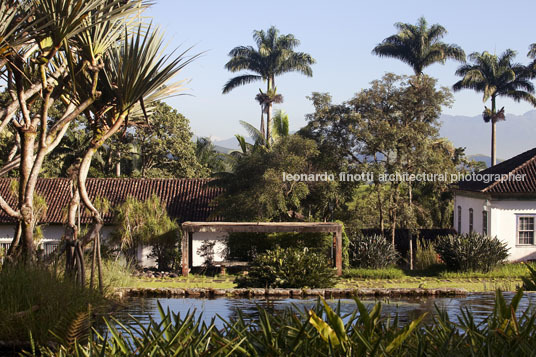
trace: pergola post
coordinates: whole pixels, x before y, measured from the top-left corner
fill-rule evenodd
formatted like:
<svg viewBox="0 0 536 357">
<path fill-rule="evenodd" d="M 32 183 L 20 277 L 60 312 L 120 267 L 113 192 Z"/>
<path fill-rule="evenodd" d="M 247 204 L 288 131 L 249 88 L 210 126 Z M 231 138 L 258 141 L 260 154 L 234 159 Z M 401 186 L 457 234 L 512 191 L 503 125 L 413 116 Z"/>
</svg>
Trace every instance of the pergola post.
<svg viewBox="0 0 536 357">
<path fill-rule="evenodd" d="M 335 260 L 337 273 L 337 277 L 342 275 L 342 230 L 337 230 L 335 233 L 336 245 Z"/>
<path fill-rule="evenodd" d="M 182 232 L 181 246 L 182 264 L 182 276 L 187 277 L 189 274 L 189 232 L 183 229 Z"/>
</svg>

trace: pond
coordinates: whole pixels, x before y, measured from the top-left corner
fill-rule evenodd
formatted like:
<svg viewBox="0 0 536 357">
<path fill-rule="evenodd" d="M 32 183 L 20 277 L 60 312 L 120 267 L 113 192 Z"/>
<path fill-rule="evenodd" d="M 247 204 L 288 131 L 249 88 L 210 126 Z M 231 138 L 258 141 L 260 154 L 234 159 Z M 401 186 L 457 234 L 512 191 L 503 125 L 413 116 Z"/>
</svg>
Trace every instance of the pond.
<svg viewBox="0 0 536 357">
<path fill-rule="evenodd" d="M 302 310 L 312 308 L 317 302 L 316 298 L 302 299 L 282 298 L 284 299 L 250 298 L 146 298 L 136 297 L 125 300 L 125 308 L 116 312 L 112 315 L 123 323 L 130 323 L 129 314 L 145 324 L 149 322 L 149 315 L 157 321 L 161 321 L 157 305 L 158 300 L 163 308 L 185 316 L 190 311 L 194 311 L 198 317 L 201 313 L 203 321 L 210 323 L 211 319 L 216 317 L 215 325 L 219 328 L 223 327 L 223 322 L 218 316 L 226 320 L 233 320 L 237 318 L 240 312 L 246 320 L 254 321 L 258 319 L 258 305 L 272 314 L 279 314 L 288 309 L 297 309 Z M 494 293 L 476 293 L 461 297 L 450 297 L 432 298 L 434 297 L 384 299 L 364 298 L 360 300 L 369 308 L 378 301 L 382 302 L 382 314 L 384 318 L 393 317 L 398 314 L 400 323 L 405 324 L 426 312 L 429 313 L 428 322 L 436 312 L 436 307 L 447 312 L 452 321 L 456 321 L 461 315 L 461 309 L 469 309 L 477 322 L 481 321 L 490 314 L 493 308 L 495 297 Z M 351 313 L 356 309 L 356 302 L 351 299 L 334 299 L 327 302 L 334 308 L 340 302 L 342 314 Z M 520 303 L 518 310 L 519 315 L 529 307 L 533 310 L 536 300 L 536 293 L 525 293 Z M 508 303 L 515 293 L 503 293 Z"/>
</svg>

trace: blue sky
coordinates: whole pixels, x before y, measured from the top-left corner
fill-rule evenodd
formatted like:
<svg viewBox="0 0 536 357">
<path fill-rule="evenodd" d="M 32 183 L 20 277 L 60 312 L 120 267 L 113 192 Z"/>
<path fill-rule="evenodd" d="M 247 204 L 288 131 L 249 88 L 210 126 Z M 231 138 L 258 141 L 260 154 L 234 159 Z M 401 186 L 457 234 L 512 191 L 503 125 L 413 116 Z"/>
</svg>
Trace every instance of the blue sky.
<svg viewBox="0 0 536 357">
<path fill-rule="evenodd" d="M 296 130 L 305 124 L 304 116 L 314 110 L 306 97 L 314 91 L 331 93 L 335 102 L 347 100 L 373 80 L 379 78 L 386 72 L 412 74 L 410 67 L 394 59 L 380 58 L 371 54 L 372 48 L 386 37 L 395 33 L 394 22 L 415 23 L 418 17 L 424 16 L 430 24 L 439 23 L 449 31 L 443 41 L 460 45 L 468 53 L 485 50 L 498 53 L 510 48 L 518 52 L 517 61 L 527 63 L 526 54 L 530 43 L 536 42 L 533 22 L 536 6 L 534 1 L 492 1 L 414 1 L 410 0 L 368 1 L 329 1 L 273 0 L 268 3 L 250 0 L 204 1 L 157 0 L 147 14 L 165 30 L 169 48 L 194 46 L 193 52 L 205 52 L 203 56 L 187 67 L 180 77 L 190 79 L 186 93 L 191 95 L 172 98 L 166 101 L 189 118 L 195 135 L 228 138 L 237 133 L 244 133 L 238 122 L 244 120 L 257 125 L 260 119 L 260 109 L 254 97 L 260 87 L 266 87 L 262 82 L 254 83 L 236 89 L 225 95 L 221 94 L 222 85 L 235 74 L 224 69 L 229 50 L 238 45 L 253 45 L 252 34 L 253 29 L 266 29 L 274 24 L 283 34 L 291 33 L 302 42 L 297 50 L 311 54 L 318 61 L 313 67 L 313 78 L 294 73 L 287 74 L 275 79 L 278 92 L 284 95 L 285 102 L 277 107 L 289 112 L 291 130 Z M 455 104 L 443 111 L 447 114 L 473 116 L 483 112 L 482 96 L 466 90 L 455 94 Z M 425 73 L 438 78 L 440 85 L 451 86 L 457 79 L 454 73 L 459 64 L 451 61 L 443 65 L 437 64 L 425 69 Z M 506 107 L 506 112 L 518 115 L 532 109 L 531 105 L 500 99 L 497 105 Z"/>
</svg>

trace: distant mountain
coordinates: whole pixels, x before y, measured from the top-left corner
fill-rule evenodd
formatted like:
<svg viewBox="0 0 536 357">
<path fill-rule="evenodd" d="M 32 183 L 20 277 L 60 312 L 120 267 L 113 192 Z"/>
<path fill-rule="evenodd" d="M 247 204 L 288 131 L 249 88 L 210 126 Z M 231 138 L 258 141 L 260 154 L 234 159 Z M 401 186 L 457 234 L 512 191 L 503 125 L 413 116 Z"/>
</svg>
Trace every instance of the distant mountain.
<svg viewBox="0 0 536 357">
<path fill-rule="evenodd" d="M 470 117 L 468 116 L 462 116 L 442 115 L 440 119 L 441 123 L 440 135 L 449 139 L 457 147 L 465 147 L 467 155 L 475 161 L 484 161 L 489 168 L 491 160 L 487 154 L 480 154 L 490 152 L 491 130 L 491 124 L 485 123 L 480 115 Z M 497 156 L 501 158 L 506 159 L 533 148 L 536 147 L 536 110 L 532 110 L 522 115 L 515 115 L 506 113 L 506 120 L 502 121 L 497 124 Z M 240 149 L 235 137 L 230 138 L 221 140 L 214 140 L 213 144 L 217 146 L 219 152 L 227 152 Z M 246 142 L 253 143 L 251 138 L 246 138 Z M 497 159 L 499 162 L 504 160 Z"/>
<path fill-rule="evenodd" d="M 225 148 L 227 148 L 230 150 L 237 150 L 239 149 L 239 145 L 237 140 L 236 137 L 231 137 L 231 138 L 219 140 L 213 140 L 212 143 L 217 146 Z M 248 142 L 252 142 L 250 138 L 246 138 L 247 143 Z"/>
<path fill-rule="evenodd" d="M 475 155 L 468 155 L 468 159 L 473 160 L 479 162 L 484 162 L 486 165 L 486 167 L 490 167 L 491 165 L 491 157 L 486 155 L 481 154 L 477 154 Z M 497 164 L 505 160 L 501 159 L 497 158 Z"/>
<path fill-rule="evenodd" d="M 466 147 L 466 154 L 478 156 L 482 153 L 486 153 L 490 152 L 491 138 L 491 124 L 483 121 L 480 115 L 471 117 L 465 116 L 460 116 L 442 115 L 440 119 L 442 123 L 440 131 L 441 136 L 445 137 L 452 141 L 455 146 L 460 147 Z M 497 156 L 506 159 L 533 148 L 536 147 L 536 110 L 532 110 L 522 115 L 514 115 L 506 113 L 506 120 L 497 123 Z M 487 162 L 489 167 L 489 157 Z"/>
<path fill-rule="evenodd" d="M 214 145 L 214 150 L 219 153 L 228 154 L 237 149 L 232 149 L 220 146 L 221 145 Z"/>
</svg>

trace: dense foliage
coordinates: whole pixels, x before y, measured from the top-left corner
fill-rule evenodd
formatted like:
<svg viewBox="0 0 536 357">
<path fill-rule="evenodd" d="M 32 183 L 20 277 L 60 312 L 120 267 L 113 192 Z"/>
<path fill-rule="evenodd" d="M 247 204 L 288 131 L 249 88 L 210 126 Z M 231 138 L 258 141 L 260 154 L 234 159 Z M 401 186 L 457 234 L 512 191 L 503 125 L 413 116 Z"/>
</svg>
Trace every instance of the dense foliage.
<svg viewBox="0 0 536 357">
<path fill-rule="evenodd" d="M 262 146 L 256 146 L 249 151 L 238 156 L 233 173 L 221 175 L 215 184 L 225 188 L 225 193 L 218 198 L 217 214 L 231 221 L 287 221 L 311 218 L 318 220 L 332 219 L 335 206 L 334 200 L 338 196 L 327 188 L 331 185 L 337 185 L 337 182 L 297 181 L 291 181 L 284 178 L 284 174 L 314 174 L 330 170 L 316 160 L 321 155 L 315 142 L 295 134 L 280 138 L 270 149 Z"/>
<path fill-rule="evenodd" d="M 505 260 L 508 256 L 508 251 L 507 244 L 501 241 L 495 237 L 491 237 L 474 232 L 473 233 L 444 236 L 437 239 L 434 246 L 442 261 L 446 264 L 449 269 L 465 271 L 482 271 L 487 272 L 497 265 Z"/>
<path fill-rule="evenodd" d="M 236 282 L 239 287 L 276 288 L 301 288 L 305 287 L 314 288 L 325 288 L 334 286 L 336 281 L 334 271 L 332 267 L 330 267 L 329 260 L 325 254 L 318 253 L 308 249 L 288 248 L 284 249 L 279 247 L 275 248 L 257 256 L 252 263 L 247 275 L 237 278 Z"/>
<path fill-rule="evenodd" d="M 420 173 L 434 174 L 455 173 L 463 159 L 463 150 L 457 149 L 448 141 L 439 137 L 439 118 L 443 107 L 451 104 L 452 96 L 448 88 L 438 88 L 436 80 L 425 75 L 408 77 L 388 73 L 382 78 L 371 83 L 371 87 L 360 91 L 351 99 L 340 104 L 334 104 L 330 95 L 326 93 L 314 93 L 310 98 L 316 111 L 306 117 L 310 123 L 300 132 L 316 141 L 321 151 L 327 150 L 330 162 L 345 162 L 346 171 L 353 174 L 369 173 L 373 176 L 360 180 L 361 186 L 353 192 L 352 201 L 347 203 L 349 209 L 340 211 L 340 218 L 348 224 L 389 229 L 394 233 L 395 228 L 422 227 L 444 227 L 452 224 L 448 214 L 451 203 L 448 182 L 437 180 L 415 181 L 387 177 L 399 174 L 416 175 Z"/>
<path fill-rule="evenodd" d="M 519 311 L 518 306 L 523 294 L 520 290 L 508 304 L 501 293 L 497 292 L 493 310 L 479 322 L 469 310 L 461 310 L 459 322 L 452 321 L 445 312 L 438 311 L 431 322 L 424 323 L 425 314 L 402 326 L 396 317 L 387 321 L 382 318 L 382 305 L 379 301 L 369 309 L 357 298 L 355 313 L 342 316 L 338 305 L 334 310 L 323 300 L 311 309 L 300 311 L 289 311 L 275 316 L 259 308 L 259 322 L 254 322 L 240 317 L 234 321 L 223 321 L 223 328 L 216 328 L 215 322 L 204 324 L 201 317 L 192 312 L 184 316 L 160 309 L 160 321 L 150 317 L 148 325 L 133 319 L 131 328 L 127 327 L 114 320 L 107 322 L 111 334 L 95 335 L 89 342 L 77 341 L 70 344 L 64 343 L 53 348 L 43 346 L 28 354 L 49 356 L 84 355 L 120 356 L 145 355 L 262 356 L 413 356 L 531 356 L 536 348 L 535 312 L 530 310 Z"/>
<path fill-rule="evenodd" d="M 230 233 L 227 242 L 228 249 L 227 253 L 229 260 L 248 261 L 252 261 L 257 255 L 262 254 L 277 247 L 285 248 L 297 248 L 301 249 L 306 248 L 316 252 L 327 253 L 332 245 L 333 238 L 331 234 L 317 233 L 273 233 L 269 234 L 265 233 Z"/>
<path fill-rule="evenodd" d="M 391 242 L 387 240 L 384 236 L 377 235 L 349 234 L 349 258 L 351 267 L 370 268 L 383 268 L 395 265 L 398 261 L 399 255 Z"/>
<path fill-rule="evenodd" d="M 153 195 L 143 202 L 132 197 L 128 197 L 124 203 L 117 208 L 116 220 L 118 227 L 114 235 L 120 244 L 122 250 L 128 252 L 132 255 L 139 246 L 152 246 L 152 254 L 156 259 L 159 270 L 168 270 L 173 262 L 178 259 L 179 239 L 177 222 L 169 217 L 165 207 L 157 196 Z"/>
</svg>

